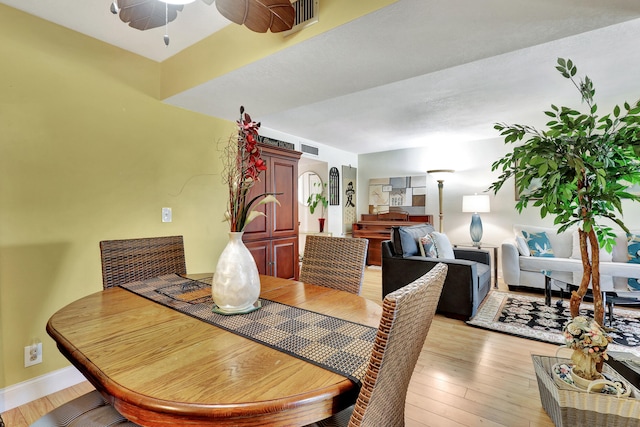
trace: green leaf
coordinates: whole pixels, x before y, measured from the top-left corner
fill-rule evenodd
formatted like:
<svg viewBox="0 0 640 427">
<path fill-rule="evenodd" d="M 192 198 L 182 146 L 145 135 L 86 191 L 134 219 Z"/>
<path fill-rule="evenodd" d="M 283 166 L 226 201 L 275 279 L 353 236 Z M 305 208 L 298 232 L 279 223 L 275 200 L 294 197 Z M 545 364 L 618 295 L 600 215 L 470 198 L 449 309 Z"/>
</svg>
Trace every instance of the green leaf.
<svg viewBox="0 0 640 427">
<path fill-rule="evenodd" d="M 496 124 L 495 128 L 500 132 L 506 143 L 521 142 L 501 159 L 493 163 L 492 170 L 501 170 L 502 174 L 490 187 L 496 192 L 502 188 L 508 188 L 504 181 L 515 177 L 518 190 L 522 195 L 534 177 L 540 180 L 540 188 L 528 196 L 521 196 L 516 203 L 516 210 L 521 213 L 525 209 L 534 208 L 539 210 L 541 218 L 550 215 L 562 231 L 571 226 L 577 226 L 589 231 L 593 226 L 599 234 L 599 241 L 607 230 L 595 220 L 608 219 L 624 229 L 624 223 L 615 215 L 622 214 L 622 199 L 640 201 L 640 197 L 630 195 L 618 181 L 622 179 L 630 183 L 640 183 L 640 168 L 637 161 L 640 156 L 640 100 L 634 104 L 624 103 L 614 108 L 611 114 L 600 117 L 596 115 L 597 107 L 593 100 L 595 92 L 592 80 L 587 76 L 577 81 L 573 79 L 578 70 L 571 60 L 558 58 L 557 70 L 565 77 L 570 79 L 588 105 L 588 112 L 580 112 L 577 108 L 560 107 L 552 103 L 549 111 L 543 111 L 550 119 L 543 130 L 520 124 L 516 125 Z M 606 248 L 606 237 L 601 244 Z M 622 107 L 628 112 L 623 114 Z"/>
<path fill-rule="evenodd" d="M 538 170 L 538 176 L 542 176 L 545 175 L 548 169 L 548 167 L 547 163 L 542 163 L 544 164 L 541 164 Z"/>
</svg>

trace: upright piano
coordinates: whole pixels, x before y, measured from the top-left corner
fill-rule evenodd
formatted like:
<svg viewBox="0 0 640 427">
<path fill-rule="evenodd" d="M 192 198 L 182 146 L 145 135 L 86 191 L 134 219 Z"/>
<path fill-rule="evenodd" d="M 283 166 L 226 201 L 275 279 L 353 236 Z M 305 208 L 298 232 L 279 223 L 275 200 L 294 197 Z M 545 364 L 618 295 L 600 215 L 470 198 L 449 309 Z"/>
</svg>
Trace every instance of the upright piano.
<svg viewBox="0 0 640 427">
<path fill-rule="evenodd" d="M 391 227 L 401 225 L 403 226 L 427 223 L 433 224 L 433 215 L 410 215 L 405 212 L 387 212 L 389 213 L 371 214 L 361 214 L 361 221 L 353 224 L 352 237 L 365 238 L 369 240 L 367 258 L 367 265 L 381 265 L 381 242 L 390 239 Z"/>
</svg>

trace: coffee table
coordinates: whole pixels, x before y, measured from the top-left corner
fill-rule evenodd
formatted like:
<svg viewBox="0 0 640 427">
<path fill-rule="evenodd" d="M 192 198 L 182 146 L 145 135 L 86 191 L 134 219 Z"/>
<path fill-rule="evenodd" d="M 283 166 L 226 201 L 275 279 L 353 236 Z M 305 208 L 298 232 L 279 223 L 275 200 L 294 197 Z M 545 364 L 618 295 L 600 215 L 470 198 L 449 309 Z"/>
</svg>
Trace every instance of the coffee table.
<svg viewBox="0 0 640 427">
<path fill-rule="evenodd" d="M 558 287 L 560 291 L 561 299 L 556 302 L 556 306 L 562 306 L 563 294 L 566 291 L 570 295 L 572 291 L 578 289 L 577 281 L 573 279 L 574 275 L 570 272 L 562 272 L 543 270 L 542 272 L 545 277 L 545 305 L 551 306 L 551 291 L 552 281 L 561 283 L 563 285 Z M 615 305 L 634 307 L 640 307 L 640 291 L 637 296 L 629 295 L 620 296 L 617 291 L 602 291 L 603 305 L 607 307 L 610 326 L 613 320 L 613 309 Z M 585 302 L 593 302 L 593 295 L 590 289 L 589 289 L 583 299 Z M 625 294 L 629 294 L 633 292 L 625 292 Z"/>
</svg>

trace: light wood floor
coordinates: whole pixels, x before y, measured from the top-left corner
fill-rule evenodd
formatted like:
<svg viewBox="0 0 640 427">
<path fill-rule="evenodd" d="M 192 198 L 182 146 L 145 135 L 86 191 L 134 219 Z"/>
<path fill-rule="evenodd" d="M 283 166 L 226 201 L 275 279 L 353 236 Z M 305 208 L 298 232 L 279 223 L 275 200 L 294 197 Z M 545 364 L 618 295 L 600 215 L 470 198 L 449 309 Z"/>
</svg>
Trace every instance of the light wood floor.
<svg viewBox="0 0 640 427">
<path fill-rule="evenodd" d="M 521 427 L 552 427 L 553 423 L 541 407 L 537 384 L 530 354 L 554 355 L 557 346 L 519 338 L 467 326 L 464 322 L 436 315 L 412 378 L 407 397 L 406 410 L 406 423 L 408 427 L 490 426 Z M 92 389 L 89 383 L 85 382 L 13 409 L 2 414 L 7 427 L 25 427 L 57 406 Z M 362 295 L 381 303 L 381 270 L 367 267 Z"/>
</svg>

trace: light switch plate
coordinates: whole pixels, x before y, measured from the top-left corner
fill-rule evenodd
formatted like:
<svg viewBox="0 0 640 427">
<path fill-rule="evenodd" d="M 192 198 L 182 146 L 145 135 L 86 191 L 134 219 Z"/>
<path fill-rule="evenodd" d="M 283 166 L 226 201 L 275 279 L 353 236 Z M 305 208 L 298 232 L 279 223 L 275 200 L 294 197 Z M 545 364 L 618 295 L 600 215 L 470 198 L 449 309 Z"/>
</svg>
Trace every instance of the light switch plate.
<svg viewBox="0 0 640 427">
<path fill-rule="evenodd" d="M 172 221 L 172 209 L 169 207 L 163 207 L 162 210 L 162 222 L 167 223 L 173 222 Z"/>
</svg>

